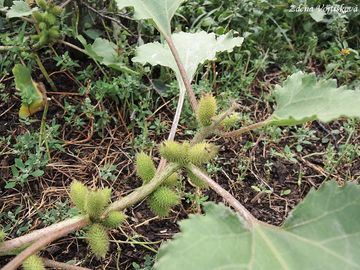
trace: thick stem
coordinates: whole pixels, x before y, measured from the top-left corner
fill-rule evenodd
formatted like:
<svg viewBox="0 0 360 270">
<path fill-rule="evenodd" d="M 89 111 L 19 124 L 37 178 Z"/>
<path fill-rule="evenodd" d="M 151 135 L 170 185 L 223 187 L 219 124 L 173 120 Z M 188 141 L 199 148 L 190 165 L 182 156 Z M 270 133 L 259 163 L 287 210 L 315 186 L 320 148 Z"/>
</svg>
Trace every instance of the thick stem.
<svg viewBox="0 0 360 270">
<path fill-rule="evenodd" d="M 43 261 L 45 266 L 50 267 L 53 269 L 57 269 L 72 270 L 90 270 L 92 269 L 76 266 L 65 263 L 63 263 L 55 261 L 48 259 L 42 258 Z"/>
<path fill-rule="evenodd" d="M 72 224 L 72 226 L 63 227 L 54 233 L 47 235 L 49 236 L 42 235 L 42 238 L 35 242 L 24 250 L 19 254 L 12 260 L 1 269 L 4 270 L 16 270 L 23 262 L 25 260 L 32 255 L 40 250 L 47 245 L 56 240 L 72 232 L 80 229 L 83 227 L 87 226 L 90 222 L 88 218 L 82 218 L 84 219 L 80 219 L 77 223 Z"/>
<path fill-rule="evenodd" d="M 264 127 L 270 123 L 270 121 L 269 120 L 265 120 L 265 121 L 257 123 L 247 126 L 246 126 L 234 131 L 220 133 L 219 136 L 226 137 L 238 137 L 243 134 L 251 131 L 257 129 Z"/>
<path fill-rule="evenodd" d="M 180 119 L 181 113 L 182 111 L 185 98 L 185 93 L 186 93 L 184 89 L 180 88 L 180 93 L 179 97 L 176 111 L 171 128 L 168 138 L 168 140 L 174 140 L 176 132 Z"/>
<path fill-rule="evenodd" d="M 58 91 L 54 83 L 50 77 L 42 62 L 40 58 L 36 52 L 33 53 L 35 54 L 33 54 L 38 65 L 42 73 L 47 81 L 51 87 L 52 90 L 57 92 Z"/>
<path fill-rule="evenodd" d="M 183 64 L 173 41 L 171 37 L 171 36 L 165 34 L 164 37 L 173 55 L 177 65 L 184 84 L 186 90 L 189 96 L 189 100 L 192 108 L 195 113 L 197 109 L 197 100 L 191 85 L 191 83 L 189 79 Z"/>
<path fill-rule="evenodd" d="M 35 241 L 43 237 L 46 235 L 54 234 L 55 233 L 61 229 L 67 227 L 72 227 L 76 226 L 76 224 L 82 223 L 87 218 L 84 216 L 79 216 L 72 218 L 52 225 L 32 232 L 14 239 L 6 241 L 0 244 L 0 254 L 3 253 L 7 252 L 11 250 L 19 248 L 25 245 Z"/>
<path fill-rule="evenodd" d="M 58 223 L 45 228 L 34 231 L 26 235 L 10 240 L 6 241 L 0 245 L 0 254 L 16 249 L 33 242 L 37 243 L 42 240 L 43 237 L 47 235 L 57 235 L 59 231 L 66 230 L 67 233 L 63 235 L 65 235 L 81 228 L 89 224 L 87 217 L 83 216 L 79 216 Z M 180 168 L 180 166 L 176 164 L 168 164 L 162 172 L 158 172 L 156 176 L 149 183 L 145 185 L 140 187 L 128 195 L 111 204 L 105 212 L 105 214 L 115 210 L 122 210 L 128 207 L 137 203 L 142 200 L 157 188 L 163 181 Z M 78 227 L 80 223 L 84 225 L 82 227 Z M 47 240 L 42 247 L 48 244 Z M 51 241 L 58 239 L 57 237 Z"/>
<path fill-rule="evenodd" d="M 244 220 L 248 229 L 251 229 L 255 224 L 260 222 L 237 200 L 227 191 L 223 188 L 206 174 L 200 170 L 200 169 L 193 165 L 189 166 L 190 171 L 207 183 L 210 187 L 212 189 L 226 201 L 229 205 L 235 209 L 235 210 Z"/>
</svg>

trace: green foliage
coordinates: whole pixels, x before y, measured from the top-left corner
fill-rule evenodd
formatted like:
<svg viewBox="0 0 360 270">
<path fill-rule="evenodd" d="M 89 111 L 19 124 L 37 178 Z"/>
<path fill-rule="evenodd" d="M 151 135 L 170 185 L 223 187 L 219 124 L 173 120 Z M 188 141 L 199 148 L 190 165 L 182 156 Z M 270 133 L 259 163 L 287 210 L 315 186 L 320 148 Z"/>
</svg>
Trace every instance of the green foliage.
<svg viewBox="0 0 360 270">
<path fill-rule="evenodd" d="M 87 236 L 87 240 L 89 244 L 91 250 L 97 258 L 105 258 L 106 255 L 109 249 L 110 244 L 108 235 L 106 230 L 102 225 L 98 224 L 92 224 L 89 228 L 86 235 Z"/>
<path fill-rule="evenodd" d="M 13 4 L 10 9 L 6 12 L 6 16 L 9 18 L 25 17 L 31 15 L 33 11 L 35 11 L 38 9 L 36 8 L 31 9 L 27 3 L 28 2 L 22 1 L 13 1 Z"/>
<path fill-rule="evenodd" d="M 197 118 L 201 126 L 206 126 L 204 127 L 211 125 L 214 116 L 215 116 L 217 109 L 217 104 L 216 100 L 212 94 L 206 94 L 201 97 L 196 114 L 197 114 Z"/>
<path fill-rule="evenodd" d="M 126 0 L 116 0 L 117 5 L 119 10 L 130 6 L 134 7 L 135 11 L 135 18 L 139 20 L 146 19 L 152 19 L 155 24 L 157 28 L 162 34 L 167 35 L 171 35 L 171 28 L 170 24 L 171 20 L 175 13 L 178 8 L 184 0 L 146 0 L 148 1 L 140 0 L 132 0 L 134 1 Z"/>
<path fill-rule="evenodd" d="M 15 156 L 14 164 L 11 167 L 12 177 L 6 184 L 5 188 L 13 188 L 19 183 L 22 187 L 26 182 L 33 177 L 39 177 L 43 175 L 49 160 L 47 153 L 47 150 L 56 150 L 61 151 L 62 149 L 60 141 L 56 139 L 58 136 L 60 126 L 52 122 L 51 126 L 46 125 L 46 128 L 42 135 L 38 132 L 27 132 L 16 137 L 16 142 L 9 146 L 12 152 Z M 40 146 L 38 141 L 45 137 L 49 148 L 47 149 L 41 145 Z"/>
<path fill-rule="evenodd" d="M 22 118 L 26 118 L 31 115 L 43 109 L 45 102 L 45 98 L 43 93 L 39 90 L 39 86 L 32 80 L 31 75 L 31 71 L 27 67 L 20 64 L 16 64 L 12 70 L 15 78 L 16 89 L 21 97 L 22 103 L 21 107 L 19 111 L 19 116 Z"/>
<path fill-rule="evenodd" d="M 159 149 L 161 156 L 170 162 L 178 163 L 184 165 L 188 163 L 188 154 L 189 144 L 185 142 L 181 144 L 177 142 L 173 141 L 165 141 L 160 145 Z"/>
<path fill-rule="evenodd" d="M 187 33 L 181 32 L 173 34 L 172 37 L 175 47 L 176 47 L 190 81 L 192 81 L 199 65 L 208 60 L 215 60 L 217 52 L 222 52 L 224 51 L 231 52 L 235 46 L 242 46 L 243 38 L 238 37 L 234 38 L 231 32 L 225 35 L 222 35 L 216 38 L 215 33 L 207 33 L 202 31 L 197 33 Z M 184 86 L 181 77 L 180 72 L 176 63 L 167 44 L 161 44 L 157 42 L 153 43 L 149 43 L 138 47 L 136 51 L 136 56 L 131 61 L 143 64 L 149 63 L 154 66 L 159 65 L 171 68 L 175 72 L 177 80 L 178 81 L 180 90 L 184 90 Z M 195 43 L 198 46 L 194 46 Z"/>
<path fill-rule="evenodd" d="M 108 214 L 108 216 L 104 219 L 105 220 L 101 223 L 105 226 L 109 228 L 117 228 L 125 221 L 127 217 L 123 212 L 117 211 L 113 211 Z"/>
<path fill-rule="evenodd" d="M 81 42 L 85 49 L 85 53 L 95 61 L 108 67 L 121 72 L 133 74 L 137 74 L 138 73 L 126 67 L 123 63 L 121 58 L 119 54 L 117 45 L 110 41 L 102 38 L 96 38 L 92 45 L 88 44 L 83 36 L 77 36 L 78 40 Z"/>
<path fill-rule="evenodd" d="M 143 152 L 141 152 L 136 155 L 136 168 L 137 176 L 141 178 L 142 179 L 144 184 L 148 183 L 155 175 L 156 169 L 151 157 Z"/>
<path fill-rule="evenodd" d="M 42 260 L 39 256 L 35 255 L 33 255 L 29 257 L 23 262 L 22 266 L 24 270 L 45 270 L 45 268 L 44 264 Z"/>
<path fill-rule="evenodd" d="M 283 84 L 283 86 L 277 86 L 275 90 L 275 95 L 277 106 L 270 120 L 272 125 L 295 125 L 314 120 L 319 120 L 324 122 L 328 122 L 343 116 L 350 117 L 360 117 L 360 112 L 357 105 L 360 103 L 360 91 L 355 91 L 349 90 L 344 87 L 338 88 L 335 80 L 321 80 L 317 81 L 315 74 L 306 74 L 299 72 L 290 76 Z"/>
<path fill-rule="evenodd" d="M 82 183 L 78 181 L 73 181 L 70 186 L 70 198 L 77 208 L 83 212 L 85 211 L 85 209 L 87 201 L 87 197 L 89 192 L 87 187 Z"/>
<path fill-rule="evenodd" d="M 171 189 L 165 186 L 161 186 L 155 190 L 150 196 L 148 200 L 149 206 L 153 213 L 161 217 L 165 217 L 168 216 L 171 209 L 173 207 L 179 203 L 179 196 Z"/>
<path fill-rule="evenodd" d="M 319 265 L 325 269 L 356 269 L 360 267 L 360 259 L 357 255 L 358 245 L 360 238 L 358 222 L 360 215 L 360 187 L 355 184 L 349 183 L 342 187 L 338 187 L 336 182 L 327 182 L 317 190 L 312 190 L 306 197 L 291 213 L 281 228 L 272 227 L 266 224 L 258 223 L 251 228 L 246 228 L 242 219 L 228 208 L 221 204 L 207 203 L 205 207 L 206 216 L 195 215 L 180 223 L 181 233 L 168 243 L 163 245 L 160 250 L 154 268 L 158 270 L 187 269 L 218 269 L 222 268 L 233 269 L 311 269 L 315 265 Z M 206 241 L 193 241 L 200 238 L 206 239 Z"/>
<path fill-rule="evenodd" d="M 189 162 L 193 163 L 195 165 L 201 165 L 209 162 L 217 155 L 218 151 L 218 147 L 213 144 L 207 143 L 199 143 L 190 147 L 188 151 L 188 156 Z"/>
</svg>

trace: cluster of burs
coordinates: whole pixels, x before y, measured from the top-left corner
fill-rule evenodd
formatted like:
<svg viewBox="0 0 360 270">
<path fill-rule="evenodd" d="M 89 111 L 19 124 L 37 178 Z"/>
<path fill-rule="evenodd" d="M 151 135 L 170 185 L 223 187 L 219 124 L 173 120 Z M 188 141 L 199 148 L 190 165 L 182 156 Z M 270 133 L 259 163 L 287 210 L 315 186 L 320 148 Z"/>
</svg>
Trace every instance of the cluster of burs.
<svg viewBox="0 0 360 270">
<path fill-rule="evenodd" d="M 152 212 L 160 217 L 164 217 L 168 216 L 172 208 L 180 203 L 181 197 L 179 191 L 182 184 L 180 174 L 186 174 L 190 183 L 199 188 L 207 188 L 207 183 L 193 173 L 189 168 L 194 165 L 202 170 L 217 154 L 218 150 L 218 146 L 205 141 L 197 142 L 184 141 L 182 143 L 168 140 L 159 145 L 159 154 L 170 163 L 177 164 L 178 170 L 166 178 L 147 198 L 147 202 Z M 92 252 L 99 258 L 104 258 L 109 250 L 110 243 L 108 234 L 108 230 L 118 228 L 126 219 L 126 215 L 121 211 L 106 211 L 111 201 L 111 189 L 107 188 L 91 190 L 78 181 L 74 181 L 70 186 L 70 198 L 80 212 L 89 217 L 90 224 L 86 229 L 86 238 Z M 200 100 L 196 114 L 200 127 L 199 132 L 210 127 L 214 122 L 219 120 L 223 113 L 216 115 L 217 107 L 216 99 L 211 94 L 205 94 Z M 142 179 L 143 185 L 149 184 L 156 177 L 161 177 L 156 172 L 156 167 L 152 157 L 143 152 L 136 154 L 136 172 L 138 177 Z M 22 267 L 26 270 L 37 270 L 45 269 L 41 258 L 36 255 L 34 255 L 25 260 Z M 219 125 L 222 130 L 228 130 L 236 124 L 239 119 L 238 113 L 234 113 L 220 121 Z"/>
<path fill-rule="evenodd" d="M 44 0 L 36 0 L 36 2 L 41 11 L 34 11 L 33 16 L 38 29 L 38 33 L 32 36 L 32 40 L 35 42 L 34 47 L 39 48 L 54 42 L 60 38 L 61 38 L 60 27 L 60 21 L 58 17 L 62 14 L 64 8 L 58 6 L 51 2 L 47 2 Z"/>
<path fill-rule="evenodd" d="M 178 164 L 180 168 L 187 176 L 190 183 L 199 188 L 207 188 L 207 183 L 194 174 L 189 168 L 190 165 L 194 165 L 203 170 L 205 165 L 211 161 L 217 154 L 218 150 L 218 146 L 208 142 L 203 141 L 199 142 L 195 142 L 185 141 L 181 143 L 168 140 L 159 145 L 159 151 L 160 155 L 169 162 Z M 179 173 L 175 172 L 166 179 L 148 198 L 148 204 L 153 213 L 161 217 L 167 216 L 172 208 L 180 202 L 180 197 L 177 191 L 177 186 L 181 185 L 180 180 Z M 211 94 L 206 94 L 201 99 L 197 111 L 197 119 L 201 129 L 210 127 L 215 121 L 220 118 L 222 114 L 216 116 L 217 106 L 216 100 Z M 137 174 L 142 180 L 144 185 L 149 182 L 155 177 L 156 170 L 155 165 L 151 157 L 142 152 L 136 155 L 136 164 Z M 235 125 L 238 120 L 238 114 L 234 113 L 229 116 L 224 118 L 219 124 L 222 129 L 226 130 Z"/>
</svg>

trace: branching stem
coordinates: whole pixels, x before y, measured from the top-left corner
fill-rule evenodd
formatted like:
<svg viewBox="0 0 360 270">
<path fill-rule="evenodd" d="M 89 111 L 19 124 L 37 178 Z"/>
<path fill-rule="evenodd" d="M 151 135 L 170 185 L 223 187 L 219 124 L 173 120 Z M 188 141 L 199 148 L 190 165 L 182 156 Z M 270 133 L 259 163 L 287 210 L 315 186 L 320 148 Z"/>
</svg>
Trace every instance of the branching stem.
<svg viewBox="0 0 360 270">
<path fill-rule="evenodd" d="M 166 41 L 167 42 L 173 56 L 179 69 L 180 74 L 186 90 L 189 96 L 189 100 L 193 111 L 196 112 L 197 108 L 197 100 L 191 85 L 191 83 L 187 74 L 184 66 L 179 55 L 171 36 L 165 34 L 164 37 Z"/>
<path fill-rule="evenodd" d="M 223 188 L 206 174 L 200 170 L 200 169 L 193 165 L 190 165 L 189 168 L 191 171 L 193 173 L 198 177 L 205 181 L 210 187 L 213 190 L 225 200 L 230 206 L 234 208 L 237 213 L 243 218 L 247 226 L 247 228 L 251 229 L 255 224 L 260 222 L 236 199 L 227 191 Z"/>
<path fill-rule="evenodd" d="M 267 126 L 269 123 L 270 125 L 270 120 L 266 120 L 261 122 L 260 122 L 247 126 L 241 128 L 237 130 L 228 132 L 224 132 L 217 134 L 220 136 L 228 138 L 233 138 L 241 136 L 243 134 L 251 131 L 257 129 Z"/>
</svg>

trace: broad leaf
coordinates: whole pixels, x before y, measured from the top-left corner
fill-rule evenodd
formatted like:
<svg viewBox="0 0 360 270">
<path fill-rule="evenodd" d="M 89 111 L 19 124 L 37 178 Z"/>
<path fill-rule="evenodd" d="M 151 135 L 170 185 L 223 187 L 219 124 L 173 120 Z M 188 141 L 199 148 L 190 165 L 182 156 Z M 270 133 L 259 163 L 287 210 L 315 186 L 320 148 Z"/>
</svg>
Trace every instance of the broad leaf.
<svg viewBox="0 0 360 270">
<path fill-rule="evenodd" d="M 4 0 L 0 0 L 0 11 L 6 11 L 8 8 L 4 6 Z"/>
<path fill-rule="evenodd" d="M 92 45 L 88 44 L 82 36 L 78 36 L 79 41 L 82 43 L 85 49 L 85 53 L 90 57 L 99 63 L 109 67 L 115 70 L 130 73 L 137 74 L 136 72 L 128 68 L 120 62 L 116 44 L 113 43 L 105 39 L 100 38 L 96 38 Z"/>
<path fill-rule="evenodd" d="M 305 74 L 301 72 L 297 72 L 289 77 L 283 84 L 283 86 L 276 86 L 275 91 L 275 96 L 277 105 L 276 109 L 271 117 L 271 124 L 278 125 L 293 125 L 302 123 L 313 120 L 319 120 L 324 122 L 328 122 L 341 117 L 360 117 L 360 90 L 355 91 L 349 90 L 344 87 L 337 87 L 336 80 L 321 80 L 317 81 L 315 74 Z"/>
<path fill-rule="evenodd" d="M 241 46 L 243 39 L 242 37 L 233 37 L 231 32 L 216 38 L 214 33 L 207 33 L 203 31 L 196 33 L 186 33 L 182 32 L 173 34 L 172 37 L 173 41 L 190 80 L 192 80 L 199 65 L 203 63 L 207 60 L 214 60 L 217 52 L 226 51 L 231 52 L 235 46 Z M 156 42 L 143 45 L 137 48 L 136 55 L 132 60 L 143 64 L 148 63 L 152 65 L 160 65 L 168 67 L 175 71 L 178 81 L 182 83 L 180 72 L 173 56 L 167 44 L 163 44 Z"/>
<path fill-rule="evenodd" d="M 116 0 L 118 8 L 122 9 L 125 7 L 132 7 L 136 10 L 134 15 L 137 20 L 146 19 L 152 19 L 154 22 L 158 30 L 162 33 L 167 35 L 171 35 L 171 27 L 170 22 L 176 11 L 181 4 L 184 0 Z"/>
<path fill-rule="evenodd" d="M 291 214 L 282 228 L 274 227 L 259 223 L 250 230 L 245 228 L 241 219 L 228 208 L 221 204 L 208 203 L 205 207 L 206 216 L 193 215 L 188 219 L 180 223 L 181 231 L 174 239 L 161 247 L 154 268 L 158 270 L 195 270 L 204 269 L 208 270 L 233 269 L 275 270 L 334 269 L 351 270 L 360 269 L 360 259 L 358 255 L 360 248 L 360 186 L 353 184 L 348 184 L 341 188 L 334 182 L 327 182 L 318 191 L 312 190 Z"/>
<path fill-rule="evenodd" d="M 20 64 L 16 64 L 12 71 L 14 75 L 15 79 L 15 84 L 20 96 L 21 96 L 22 103 L 21 107 L 19 111 L 19 115 L 21 118 L 25 118 L 43 109 L 45 104 L 45 100 L 44 93 L 40 92 L 40 87 L 37 83 L 32 80 L 30 71 L 27 67 Z M 45 91 L 45 89 L 42 90 Z"/>
<path fill-rule="evenodd" d="M 31 9 L 29 5 L 24 1 L 14 1 L 13 4 L 9 10 L 7 11 L 6 16 L 9 18 L 19 17 L 23 17 L 31 15 L 33 12 L 34 11 L 38 10 L 38 8 L 33 8 Z"/>
<path fill-rule="evenodd" d="M 313 10 L 310 14 L 311 17 L 317 22 L 319 22 L 323 20 L 326 14 L 326 13 L 323 9 L 317 8 Z"/>
</svg>

